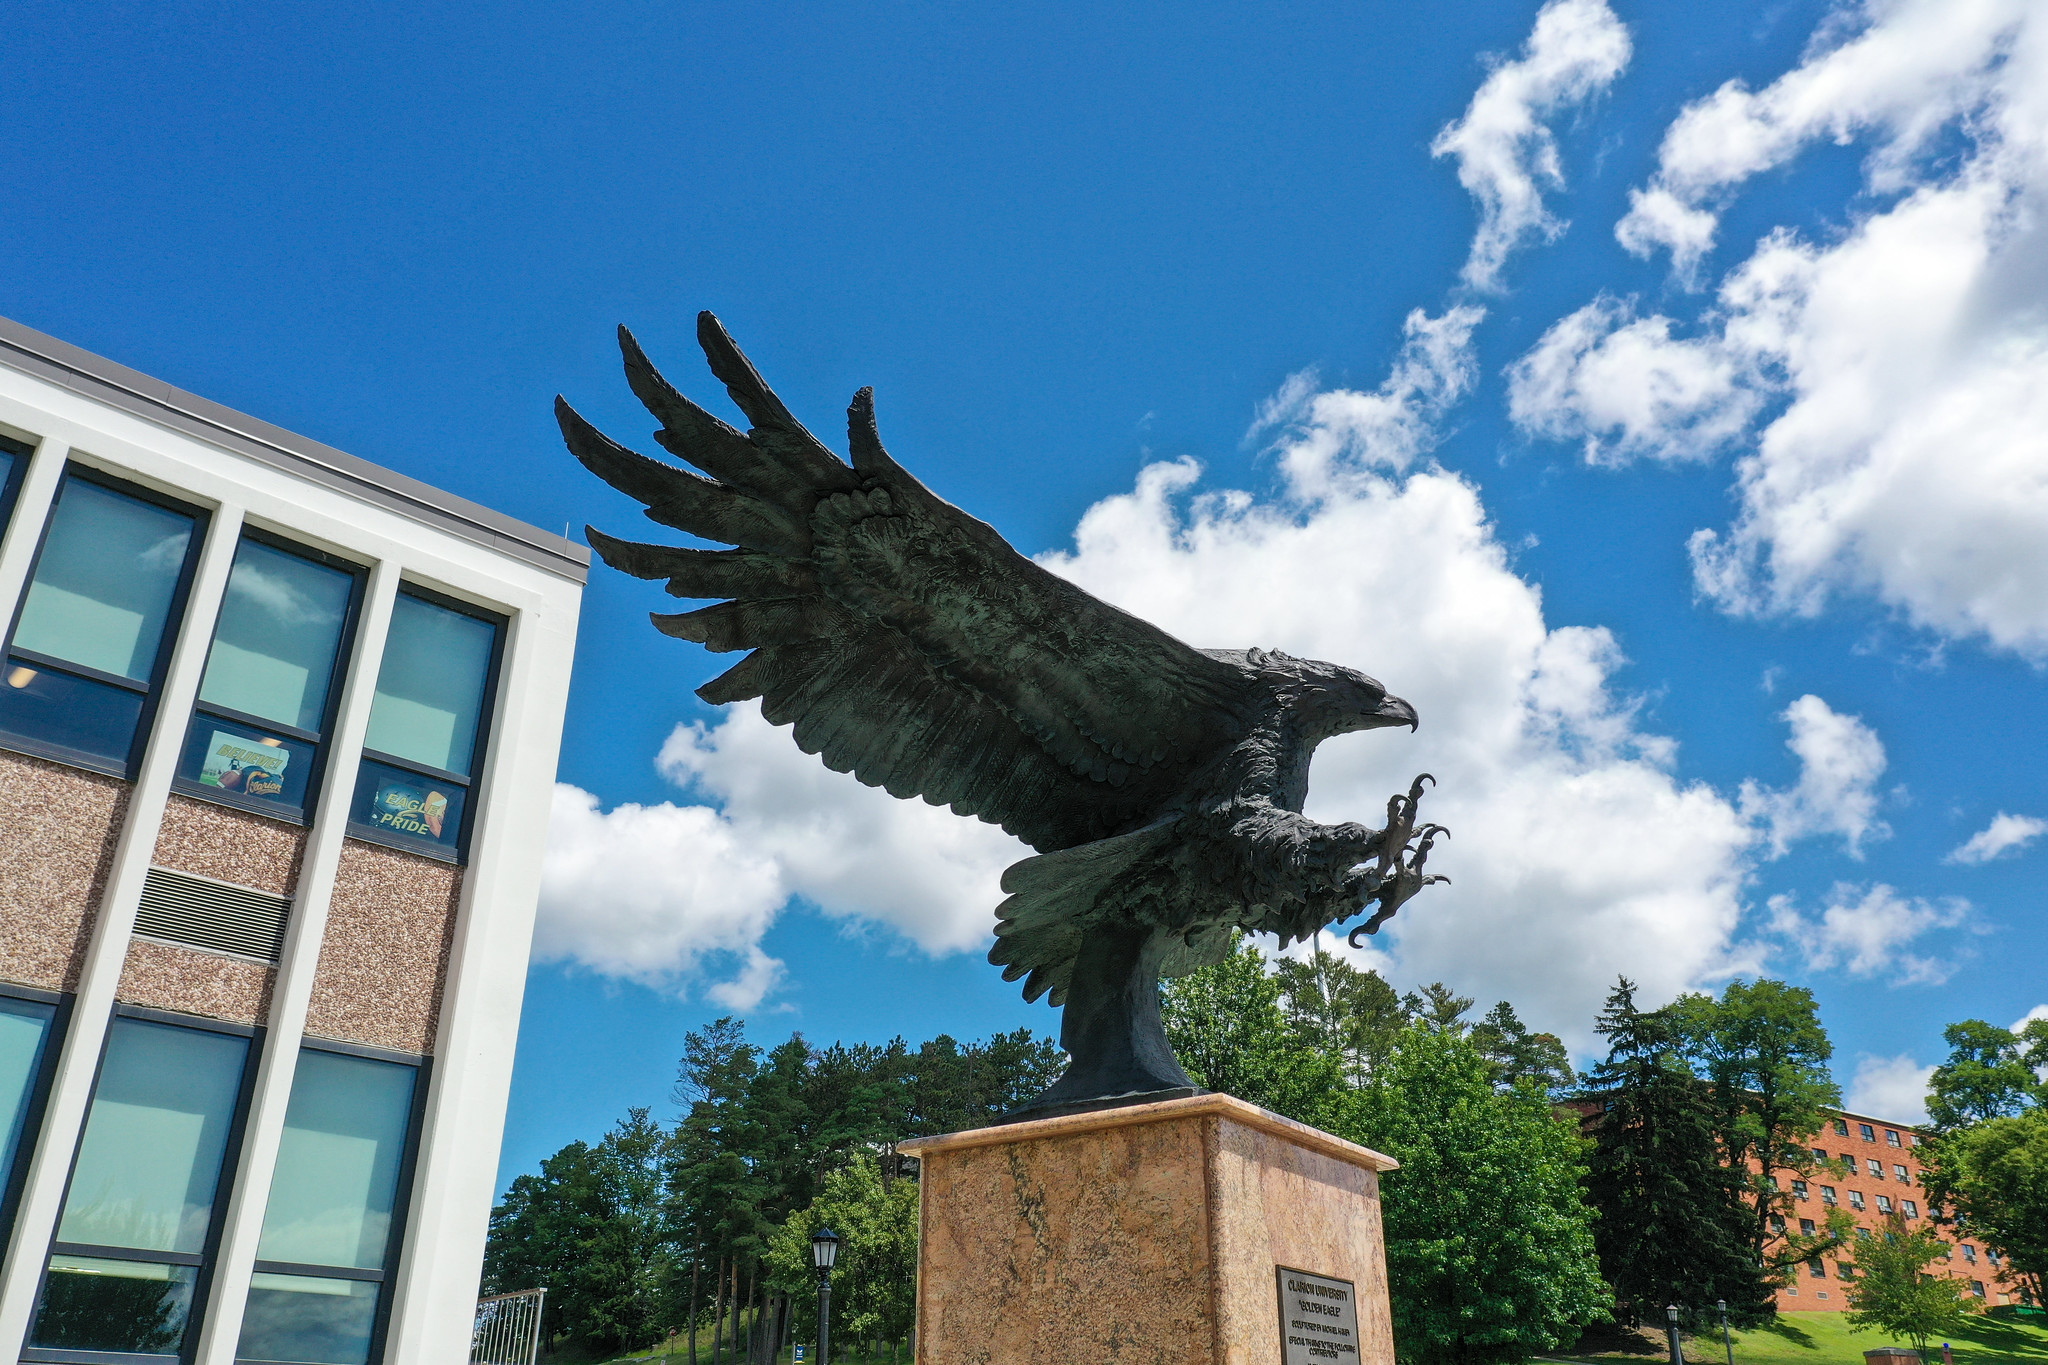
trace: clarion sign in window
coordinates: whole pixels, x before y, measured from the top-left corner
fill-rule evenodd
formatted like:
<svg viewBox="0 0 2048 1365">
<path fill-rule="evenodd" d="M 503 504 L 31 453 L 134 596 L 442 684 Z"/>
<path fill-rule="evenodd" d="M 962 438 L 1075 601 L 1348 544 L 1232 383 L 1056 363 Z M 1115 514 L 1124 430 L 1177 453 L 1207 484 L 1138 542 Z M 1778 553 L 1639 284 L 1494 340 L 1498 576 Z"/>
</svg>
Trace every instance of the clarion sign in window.
<svg viewBox="0 0 2048 1365">
<path fill-rule="evenodd" d="M 1358 1365 L 1360 1357 L 1355 1289 L 1354 1283 L 1284 1267 L 1276 1267 L 1284 1365 Z"/>
</svg>

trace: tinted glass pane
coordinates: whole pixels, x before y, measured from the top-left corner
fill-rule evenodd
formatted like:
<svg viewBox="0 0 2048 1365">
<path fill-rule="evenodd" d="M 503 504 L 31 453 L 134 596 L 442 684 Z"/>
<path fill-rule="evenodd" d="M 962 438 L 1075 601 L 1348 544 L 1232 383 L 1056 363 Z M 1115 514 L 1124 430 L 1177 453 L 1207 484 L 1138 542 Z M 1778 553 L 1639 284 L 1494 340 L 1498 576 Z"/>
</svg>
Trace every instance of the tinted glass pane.
<svg viewBox="0 0 2048 1365">
<path fill-rule="evenodd" d="M 467 793 L 464 788 L 366 759 L 360 765 L 353 819 L 392 840 L 452 852 L 458 848 Z"/>
<path fill-rule="evenodd" d="M 174 1355 L 184 1334 L 192 1300 L 196 1271 L 191 1267 L 58 1255 L 53 1255 L 30 1341 L 38 1347 Z"/>
<path fill-rule="evenodd" d="M 10 658 L 0 681 L 0 729 L 120 764 L 128 761 L 146 698 L 142 693 Z"/>
<path fill-rule="evenodd" d="M 21 614 L 15 645 L 131 679 L 146 680 L 153 670 L 195 525 L 192 517 L 71 476 L 64 482 Z"/>
<path fill-rule="evenodd" d="M 199 699 L 303 730 L 319 732 L 354 580 L 350 573 L 245 538 L 240 544 L 223 602 Z"/>
<path fill-rule="evenodd" d="M 493 624 L 402 593 L 397 598 L 381 667 L 366 742 L 368 748 L 432 767 L 467 775 L 472 758 L 496 630 Z"/>
<path fill-rule="evenodd" d="M 368 1359 L 380 1285 L 367 1282 L 260 1273 L 253 1276 L 236 1357 L 241 1360 L 312 1362 L 321 1365 L 365 1365 Z"/>
<path fill-rule="evenodd" d="M 258 804 L 270 804 L 294 812 L 304 808 L 311 769 L 317 757 L 317 746 L 199 712 L 194 716 L 178 772 L 183 777 Z"/>
<path fill-rule="evenodd" d="M 113 1023 L 57 1237 L 58 1241 L 190 1253 L 202 1252 L 249 1044 L 244 1037 L 117 1017 Z"/>
<path fill-rule="evenodd" d="M 383 1268 L 416 1076 L 411 1066 L 308 1049 L 300 1053 L 257 1254 L 259 1260 L 371 1269 Z"/>
<path fill-rule="evenodd" d="M 8 1177 L 21 1141 L 32 1093 L 55 1010 L 47 1004 L 0 997 L 0 1122 L 7 1124 L 0 1138 L 0 1184 Z"/>
</svg>

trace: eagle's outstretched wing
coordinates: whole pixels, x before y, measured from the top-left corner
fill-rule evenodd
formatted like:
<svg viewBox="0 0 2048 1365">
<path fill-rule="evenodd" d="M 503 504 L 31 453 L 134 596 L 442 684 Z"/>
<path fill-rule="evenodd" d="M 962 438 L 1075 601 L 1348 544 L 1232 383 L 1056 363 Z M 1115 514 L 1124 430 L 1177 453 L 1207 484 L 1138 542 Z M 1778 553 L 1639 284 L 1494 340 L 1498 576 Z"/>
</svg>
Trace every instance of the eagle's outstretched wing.
<svg viewBox="0 0 2048 1365">
<path fill-rule="evenodd" d="M 654 438 L 710 479 L 637 454 L 607 439 L 558 398 L 556 411 L 570 450 L 594 473 L 645 504 L 648 518 L 732 549 L 708 550 L 630 543 L 589 531 L 590 546 L 612 567 L 646 579 L 664 579 L 675 596 L 731 599 L 699 611 L 653 617 L 658 629 L 718 651 L 754 651 L 698 693 L 712 704 L 759 697 L 772 724 L 792 724 L 798 746 L 866 783 L 992 821 L 1041 850 L 1073 847 L 1149 820 L 1195 769 L 1244 733 L 1251 672 L 1200 652 L 1030 562 L 990 527 L 938 498 L 883 451 L 867 389 L 849 407 L 850 467 L 798 423 L 709 312 L 699 315 L 698 335 L 713 372 L 753 425 L 744 435 L 684 398 L 656 371 L 624 327 L 620 339 L 631 388 L 663 425 Z"/>
</svg>

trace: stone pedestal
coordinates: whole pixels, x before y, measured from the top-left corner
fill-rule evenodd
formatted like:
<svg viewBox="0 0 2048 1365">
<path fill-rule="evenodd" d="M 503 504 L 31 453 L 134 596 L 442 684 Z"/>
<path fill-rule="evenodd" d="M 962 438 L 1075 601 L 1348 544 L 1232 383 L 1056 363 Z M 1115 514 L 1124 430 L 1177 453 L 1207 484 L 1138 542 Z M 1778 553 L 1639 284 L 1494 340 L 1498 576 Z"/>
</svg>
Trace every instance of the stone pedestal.
<svg viewBox="0 0 2048 1365">
<path fill-rule="evenodd" d="M 920 1139 L 898 1146 L 922 1161 L 916 1365 L 1394 1365 L 1377 1179 L 1394 1160 L 1225 1095 L 1204 1095 Z M 1309 1276 L 1355 1286 L 1355 1347 L 1346 1342 L 1341 1289 L 1310 1287 Z"/>
</svg>

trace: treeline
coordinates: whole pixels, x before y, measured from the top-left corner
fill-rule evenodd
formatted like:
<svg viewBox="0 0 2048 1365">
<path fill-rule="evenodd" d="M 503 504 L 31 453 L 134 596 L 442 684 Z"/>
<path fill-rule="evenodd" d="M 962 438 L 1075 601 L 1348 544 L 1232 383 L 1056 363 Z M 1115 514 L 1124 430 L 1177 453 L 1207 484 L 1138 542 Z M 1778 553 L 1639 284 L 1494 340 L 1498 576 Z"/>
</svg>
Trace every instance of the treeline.
<svg viewBox="0 0 2048 1365">
<path fill-rule="evenodd" d="M 1474 1002 L 1438 984 L 1406 994 L 1326 953 L 1272 964 L 1249 946 L 1223 963 L 1167 985 L 1161 1002 L 1170 1040 L 1200 1082 L 1394 1156 L 1403 1168 L 1383 1182 L 1382 1205 L 1397 1348 L 1404 1363 L 1454 1365 L 1515 1360 L 1570 1344 L 1594 1323 L 1658 1323 L 1669 1302 L 1697 1317 L 1724 1299 L 1737 1326 L 1768 1318 L 1776 1285 L 1818 1256 L 1853 1257 L 1848 1216 L 1802 1226 L 1791 1183 L 1840 1173 L 1808 1144 L 1841 1100 L 1827 1069 L 1832 1049 L 1808 991 L 1766 979 L 1644 1011 L 1622 980 L 1596 1022 L 1607 1055 L 1581 1078 L 1557 1037 L 1528 1029 L 1507 1001 L 1474 1018 Z M 815 1333 L 809 1235 L 826 1224 L 844 1237 L 833 1285 L 834 1355 L 897 1359 L 914 1323 L 916 1163 L 895 1155 L 898 1140 L 987 1124 L 1040 1092 L 1064 1061 L 1054 1045 L 1023 1030 L 977 1043 L 814 1048 L 798 1036 L 765 1053 L 729 1018 L 688 1036 L 673 1098 L 680 1116 L 666 1128 L 636 1109 L 596 1146 L 574 1143 L 516 1182 L 493 1217 L 486 1290 L 549 1287 L 548 1337 L 602 1355 L 676 1336 L 691 1360 L 760 1364 Z M 2039 1293 L 2048 1224 L 2048 1021 L 2024 1037 L 1972 1023 L 1949 1030 L 1956 1053 L 1937 1074 L 1929 1203 L 1955 1212 Z"/>
</svg>

